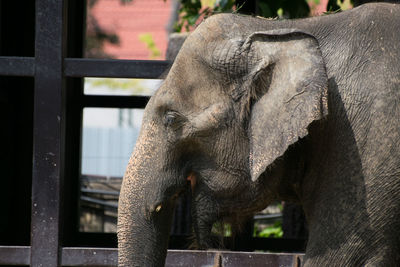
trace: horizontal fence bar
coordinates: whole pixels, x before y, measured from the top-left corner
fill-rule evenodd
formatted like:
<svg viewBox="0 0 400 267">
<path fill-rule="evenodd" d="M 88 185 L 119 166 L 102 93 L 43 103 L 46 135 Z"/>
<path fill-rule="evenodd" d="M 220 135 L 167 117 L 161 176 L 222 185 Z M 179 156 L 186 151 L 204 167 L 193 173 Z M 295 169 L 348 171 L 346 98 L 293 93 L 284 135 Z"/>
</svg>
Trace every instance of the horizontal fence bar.
<svg viewBox="0 0 400 267">
<path fill-rule="evenodd" d="M 30 246 L 0 246 L 0 265 L 10 266 L 15 265 L 30 265 Z"/>
<path fill-rule="evenodd" d="M 300 266 L 303 254 L 281 253 L 266 253 L 244 252 L 216 251 L 173 250 L 169 250 L 167 256 L 165 266 L 169 267 L 176 266 L 222 266 L 226 267 L 247 266 L 276 266 L 291 267 Z M 64 247 L 62 250 L 62 266 L 117 266 L 117 249 L 109 248 L 86 248 Z"/>
<path fill-rule="evenodd" d="M 116 108 L 145 108 L 146 105 L 150 98 L 151 97 L 145 96 L 113 96 L 93 95 L 86 95 L 82 97 L 82 101 L 83 107 L 93 107 Z"/>
<path fill-rule="evenodd" d="M 79 198 L 83 201 L 85 201 L 92 204 L 97 204 L 106 207 L 112 208 L 116 210 L 117 210 L 118 206 L 119 205 L 115 203 L 111 203 L 109 202 L 104 200 L 100 200 L 95 198 L 83 196 L 82 196 Z"/>
<path fill-rule="evenodd" d="M 168 69 L 171 63 L 169 61 L 153 60 L 126 60 L 104 59 L 69 58 L 65 58 L 64 63 L 64 75 L 68 77 L 98 77 L 121 78 L 132 78 L 155 79 L 160 78 Z M 35 57 L 8 57 L 0 56 L 0 75 L 5 76 L 35 76 Z"/>
<path fill-rule="evenodd" d="M 231 267 L 254 266 L 271 266 L 294 267 L 300 266 L 302 258 L 302 254 L 280 253 L 268 253 L 246 252 L 215 251 L 196 251 L 174 250 L 169 250 L 168 253 L 165 266 L 167 267 L 190 266 L 218 266 Z"/>
<path fill-rule="evenodd" d="M 253 219 L 256 220 L 268 220 L 281 219 L 283 215 L 282 213 L 277 213 L 275 214 L 258 214 L 254 215 Z"/>
<path fill-rule="evenodd" d="M 179 250 L 169 250 L 168 252 L 165 266 L 222 266 L 226 267 L 247 266 L 288 266 L 292 267 L 301 265 L 303 254 L 291 253 L 271 253 L 249 252 L 213 251 Z M 62 250 L 62 266 L 117 266 L 118 253 L 116 248 L 93 248 L 71 247 L 64 247 Z M 0 265 L 12 266 L 13 265 L 30 265 L 30 246 L 0 246 Z M 218 262 L 221 265 L 213 265 Z"/>
<path fill-rule="evenodd" d="M 102 182 L 106 181 L 107 182 L 109 181 L 116 180 L 120 182 L 121 178 L 122 179 L 124 178 L 121 176 L 113 176 L 95 175 L 88 175 L 82 174 L 81 177 L 81 179 L 87 182 Z"/>
<path fill-rule="evenodd" d="M 104 59 L 71 58 L 66 58 L 64 62 L 64 75 L 68 77 L 99 77 L 122 78 L 133 78 L 156 79 L 163 75 L 167 71 L 170 64 L 170 61 L 150 60 L 126 60 Z"/>
<path fill-rule="evenodd" d="M 83 193 L 94 194 L 106 195 L 119 196 L 119 191 L 111 191 L 103 190 L 93 189 L 81 188 L 81 192 Z"/>
<path fill-rule="evenodd" d="M 0 75 L 5 76 L 34 76 L 35 72 L 35 59 L 32 57 L 0 57 Z"/>
</svg>

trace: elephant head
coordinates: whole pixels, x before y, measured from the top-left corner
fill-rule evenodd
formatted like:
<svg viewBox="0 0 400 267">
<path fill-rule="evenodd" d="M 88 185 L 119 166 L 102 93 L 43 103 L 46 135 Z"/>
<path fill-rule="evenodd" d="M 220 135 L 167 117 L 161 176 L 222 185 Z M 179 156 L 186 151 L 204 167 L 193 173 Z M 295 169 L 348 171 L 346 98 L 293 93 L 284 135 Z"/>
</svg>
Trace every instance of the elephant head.
<svg viewBox="0 0 400 267">
<path fill-rule="evenodd" d="M 237 24 L 230 15 L 217 15 L 206 20 L 187 38 L 163 84 L 149 102 L 145 110 L 141 132 L 124 177 L 119 203 L 118 222 L 119 262 L 120 266 L 162 266 L 165 259 L 172 215 L 175 201 L 180 193 L 191 188 L 193 196 L 192 213 L 197 241 L 200 247 L 207 247 L 212 241 L 210 234 L 213 223 L 224 218 L 244 216 L 261 209 L 277 198 L 283 180 L 278 161 L 289 147 L 307 134 L 309 125 L 327 115 L 327 76 L 318 43 L 311 35 L 296 30 L 256 31 Z"/>
</svg>

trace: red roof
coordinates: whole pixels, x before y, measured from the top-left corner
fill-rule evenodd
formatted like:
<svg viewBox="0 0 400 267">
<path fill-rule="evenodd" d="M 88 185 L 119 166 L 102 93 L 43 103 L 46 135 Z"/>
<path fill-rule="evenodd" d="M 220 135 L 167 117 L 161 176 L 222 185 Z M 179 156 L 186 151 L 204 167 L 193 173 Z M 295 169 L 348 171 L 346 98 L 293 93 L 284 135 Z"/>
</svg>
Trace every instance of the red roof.
<svg viewBox="0 0 400 267">
<path fill-rule="evenodd" d="M 115 33 L 119 38 L 119 44 L 115 45 L 107 43 L 104 46 L 104 52 L 113 56 L 113 58 L 122 59 L 150 59 L 150 52 L 145 44 L 139 40 L 139 35 L 145 33 L 150 33 L 152 36 L 157 48 L 161 51 L 162 55 L 159 59 L 164 59 L 167 46 L 168 38 L 166 28 L 170 17 L 171 7 L 171 1 L 157 0 L 134 0 L 123 5 L 120 0 L 99 0 L 91 10 L 92 14 L 96 18 L 99 25 L 108 32 Z"/>
</svg>

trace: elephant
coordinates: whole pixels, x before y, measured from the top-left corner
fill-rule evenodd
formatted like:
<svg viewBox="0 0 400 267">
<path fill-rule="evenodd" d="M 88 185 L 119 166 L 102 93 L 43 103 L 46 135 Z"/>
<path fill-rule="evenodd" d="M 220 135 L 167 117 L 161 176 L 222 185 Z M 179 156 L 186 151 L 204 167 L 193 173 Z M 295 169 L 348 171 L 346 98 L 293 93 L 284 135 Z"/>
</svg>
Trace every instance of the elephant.
<svg viewBox="0 0 400 267">
<path fill-rule="evenodd" d="M 400 262 L 400 13 L 400 5 L 392 3 L 369 3 L 344 12 L 296 20 L 278 20 L 235 14 L 216 14 L 206 19 L 188 36 L 163 82 L 146 106 L 139 137 L 127 167 L 120 194 L 118 216 L 118 260 L 120 266 L 161 266 L 165 264 L 171 220 L 176 200 L 181 193 L 191 191 L 193 228 L 199 248 L 206 249 L 215 245 L 211 233 L 213 224 L 222 221 L 239 221 L 277 200 L 302 204 L 309 228 L 309 236 L 304 258 L 304 266 L 398 266 Z"/>
</svg>

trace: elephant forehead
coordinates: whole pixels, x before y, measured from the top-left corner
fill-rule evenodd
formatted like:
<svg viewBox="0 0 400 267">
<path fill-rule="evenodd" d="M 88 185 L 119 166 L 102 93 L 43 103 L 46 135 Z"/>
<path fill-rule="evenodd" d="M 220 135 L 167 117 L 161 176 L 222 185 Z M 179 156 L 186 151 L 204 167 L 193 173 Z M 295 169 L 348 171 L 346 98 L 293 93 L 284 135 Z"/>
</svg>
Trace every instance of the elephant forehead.
<svg viewBox="0 0 400 267">
<path fill-rule="evenodd" d="M 167 78 L 157 93 L 157 97 L 159 101 L 168 105 L 179 107 L 185 107 L 191 109 L 195 109 L 196 107 L 203 108 L 208 107 L 214 103 L 225 100 L 226 96 L 220 83 L 214 80 L 210 75 L 211 74 L 201 67 L 196 67 L 198 68 L 188 70 L 187 68 L 177 68 L 171 71 Z M 179 61 L 175 63 L 179 65 Z"/>
<path fill-rule="evenodd" d="M 205 89 L 192 86 L 188 86 L 184 87 L 175 87 L 163 88 L 163 92 L 158 96 L 157 106 L 164 106 L 168 109 L 179 111 L 189 114 L 208 111 L 213 110 L 213 113 L 223 109 L 223 105 L 220 103 L 227 103 L 226 96 L 219 93 L 214 90 Z M 211 110 L 210 107 L 214 107 Z"/>
</svg>

